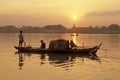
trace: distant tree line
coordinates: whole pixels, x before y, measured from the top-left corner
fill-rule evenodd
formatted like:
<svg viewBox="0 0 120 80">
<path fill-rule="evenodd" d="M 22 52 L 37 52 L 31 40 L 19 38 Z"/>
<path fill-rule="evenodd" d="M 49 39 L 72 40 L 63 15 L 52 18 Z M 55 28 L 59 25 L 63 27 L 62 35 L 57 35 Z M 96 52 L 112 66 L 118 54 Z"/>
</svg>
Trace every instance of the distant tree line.
<svg viewBox="0 0 120 80">
<path fill-rule="evenodd" d="M 92 27 L 94 26 L 84 27 L 76 27 L 74 26 L 71 28 L 70 29 L 65 27 L 65 26 L 58 24 L 60 25 L 47 25 L 43 27 L 37 26 L 23 26 L 19 28 L 18 27 L 9 25 L 5 26 L 0 26 L 0 33 L 17 33 L 21 30 L 25 33 L 75 33 L 73 32 L 80 33 L 90 33 L 105 34 L 120 34 L 120 26 L 117 24 L 112 24 L 108 26 L 98 26 Z"/>
<path fill-rule="evenodd" d="M 103 34 L 108 34 L 106 33 L 113 34 L 120 34 L 120 26 L 117 24 L 112 24 L 108 26 L 98 26 L 92 27 L 94 26 L 84 27 L 76 27 L 78 28 L 74 27 L 70 30 L 73 31 L 80 33 L 90 33 Z"/>
</svg>

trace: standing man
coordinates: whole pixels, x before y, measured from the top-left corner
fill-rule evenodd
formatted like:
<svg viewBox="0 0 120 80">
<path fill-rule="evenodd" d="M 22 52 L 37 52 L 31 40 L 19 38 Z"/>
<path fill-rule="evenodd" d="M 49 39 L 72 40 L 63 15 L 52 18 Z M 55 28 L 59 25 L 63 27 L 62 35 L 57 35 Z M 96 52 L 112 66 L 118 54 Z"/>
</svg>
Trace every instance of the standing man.
<svg viewBox="0 0 120 80">
<path fill-rule="evenodd" d="M 20 32 L 19 30 L 19 47 L 22 47 L 22 45 L 24 41 L 23 35 L 21 30 Z"/>
</svg>

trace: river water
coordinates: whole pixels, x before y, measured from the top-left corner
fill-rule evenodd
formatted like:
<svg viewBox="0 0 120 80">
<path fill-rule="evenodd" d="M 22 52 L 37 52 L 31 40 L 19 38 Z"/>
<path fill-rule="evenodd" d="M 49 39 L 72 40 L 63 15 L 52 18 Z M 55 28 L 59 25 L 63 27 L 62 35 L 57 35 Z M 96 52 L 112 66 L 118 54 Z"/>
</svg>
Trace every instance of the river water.
<svg viewBox="0 0 120 80">
<path fill-rule="evenodd" d="M 81 57 L 83 56 L 77 55 L 57 54 L 50 54 L 46 53 L 42 54 L 32 54 L 24 53 L 18 54 L 14 48 L 14 46 L 18 45 L 18 34 L 16 33 L 0 33 L 0 80 L 47 80 L 120 80 L 120 34 L 80 34 L 77 36 L 70 36 L 70 34 L 66 33 L 67 34 L 49 33 L 44 34 L 42 33 L 24 33 L 24 38 L 27 45 L 30 45 L 34 47 L 39 47 L 40 45 L 40 41 L 41 39 L 45 41 L 48 48 L 49 43 L 51 40 L 60 39 L 65 39 L 69 40 L 73 39 L 76 44 L 80 46 L 90 46 L 98 45 L 98 44 L 102 43 L 102 45 L 98 52 L 97 53 L 98 58 L 96 59 L 92 59 L 91 57 L 87 56 Z"/>
</svg>

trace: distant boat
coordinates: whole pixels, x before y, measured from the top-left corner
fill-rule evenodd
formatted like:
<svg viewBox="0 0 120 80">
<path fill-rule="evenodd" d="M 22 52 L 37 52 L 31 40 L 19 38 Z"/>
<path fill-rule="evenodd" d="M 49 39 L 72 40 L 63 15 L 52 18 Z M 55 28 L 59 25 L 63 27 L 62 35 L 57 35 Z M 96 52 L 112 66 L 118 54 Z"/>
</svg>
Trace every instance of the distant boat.
<svg viewBox="0 0 120 80">
<path fill-rule="evenodd" d="M 70 36 L 78 36 L 78 33 L 72 33 L 74 34 L 70 34 Z"/>
<path fill-rule="evenodd" d="M 80 48 L 82 49 L 75 48 L 73 49 L 69 48 L 69 44 L 68 40 L 64 40 L 58 39 L 60 40 L 54 40 L 50 42 L 49 48 L 42 49 L 38 47 L 38 48 L 31 47 L 29 46 L 25 47 L 21 47 L 15 46 L 14 48 L 18 50 L 20 52 L 38 52 L 39 54 L 39 52 L 54 53 L 73 53 L 78 54 L 76 53 L 83 54 L 95 54 L 98 50 L 102 44 L 102 43 L 96 46 L 88 48 Z"/>
</svg>

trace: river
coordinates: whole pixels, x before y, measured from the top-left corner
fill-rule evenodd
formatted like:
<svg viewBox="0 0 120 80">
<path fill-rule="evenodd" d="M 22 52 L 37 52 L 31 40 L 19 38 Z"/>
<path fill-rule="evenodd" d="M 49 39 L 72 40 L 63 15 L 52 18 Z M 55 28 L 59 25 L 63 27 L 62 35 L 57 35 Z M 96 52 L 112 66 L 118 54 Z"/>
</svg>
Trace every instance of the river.
<svg viewBox="0 0 120 80">
<path fill-rule="evenodd" d="M 47 34 L 41 33 L 24 33 L 24 37 L 26 44 L 34 47 L 39 47 L 40 45 L 40 40 L 44 40 L 48 47 L 51 40 L 61 39 L 65 39 L 69 40 L 73 39 L 73 40 L 77 45 L 82 46 L 92 46 L 102 43 L 102 45 L 98 52 L 97 51 L 97 55 L 99 59 L 93 59 L 88 56 L 83 57 L 78 55 L 57 54 L 50 54 L 46 53 L 42 54 L 30 54 L 24 53 L 18 54 L 14 48 L 14 46 L 18 45 L 18 33 L 0 33 L 0 59 L 0 80 L 47 80 L 120 80 L 120 34 L 78 34 L 78 36 L 70 36 L 70 34 L 68 33 L 64 34 L 66 33 L 59 34 L 61 33 L 45 33 Z"/>
</svg>

